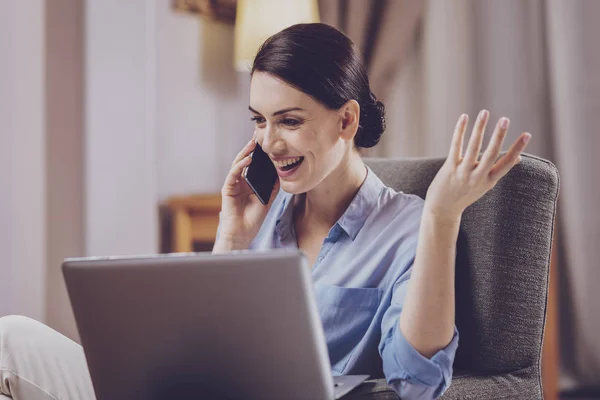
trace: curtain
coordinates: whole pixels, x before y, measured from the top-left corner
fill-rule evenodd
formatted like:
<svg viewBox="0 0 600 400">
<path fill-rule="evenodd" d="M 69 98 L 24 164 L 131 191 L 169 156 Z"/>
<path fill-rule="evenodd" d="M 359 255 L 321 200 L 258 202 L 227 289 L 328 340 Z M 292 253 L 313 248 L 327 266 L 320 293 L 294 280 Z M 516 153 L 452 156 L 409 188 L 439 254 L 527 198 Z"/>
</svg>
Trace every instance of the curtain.
<svg viewBox="0 0 600 400">
<path fill-rule="evenodd" d="M 595 158 L 600 148 L 600 137 L 598 133 L 597 118 L 600 107 L 600 26 L 596 20 L 600 12 L 600 2 L 592 0 L 563 1 L 549 0 L 546 7 L 547 29 L 549 48 L 549 78 L 551 85 L 551 110 L 554 129 L 554 159 L 562 175 L 562 190 L 559 210 L 561 219 L 560 227 L 563 239 L 559 254 L 564 265 L 561 289 L 564 294 L 561 308 L 563 347 L 562 356 L 566 375 L 565 386 L 600 387 L 600 343 L 598 339 L 600 324 L 598 309 L 600 305 L 600 292 L 597 287 L 600 282 L 600 214 L 597 209 L 600 204 L 600 169 Z"/>
<path fill-rule="evenodd" d="M 454 125 L 459 115 L 466 111 L 473 119 L 480 108 L 490 109 L 494 122 L 504 114 L 512 120 L 505 148 L 524 130 L 534 134 L 526 152 L 548 159 L 557 164 L 561 177 L 561 191 L 559 199 L 557 249 L 559 264 L 561 367 L 560 387 L 565 390 L 598 387 L 600 380 L 600 343 L 597 339 L 600 323 L 596 309 L 600 306 L 600 291 L 596 287 L 600 282 L 600 214 L 596 209 L 600 203 L 600 170 L 594 160 L 600 146 L 596 125 L 596 116 L 600 108 L 600 26 L 595 19 L 600 13 L 600 2 L 593 0 L 504 0 L 464 0 L 442 1 L 431 0 L 426 3 L 421 24 L 416 25 L 417 32 L 411 34 L 412 50 L 405 54 L 387 95 L 388 128 L 376 153 L 381 156 L 445 156 L 449 148 Z"/>
<path fill-rule="evenodd" d="M 410 53 L 413 46 L 424 9 L 425 3 L 421 0 L 374 0 L 370 1 L 358 0 L 322 0 L 319 4 L 321 21 L 339 29 L 351 38 L 360 51 L 368 71 L 372 92 L 380 99 L 385 100 L 396 74 Z"/>
</svg>

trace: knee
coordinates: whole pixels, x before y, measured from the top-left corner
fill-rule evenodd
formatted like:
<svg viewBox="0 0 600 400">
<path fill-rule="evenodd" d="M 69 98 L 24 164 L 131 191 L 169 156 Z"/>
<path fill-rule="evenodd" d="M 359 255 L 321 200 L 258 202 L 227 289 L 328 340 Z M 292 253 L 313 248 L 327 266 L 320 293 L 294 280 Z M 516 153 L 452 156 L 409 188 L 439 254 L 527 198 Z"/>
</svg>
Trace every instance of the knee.
<svg viewBox="0 0 600 400">
<path fill-rule="evenodd" d="M 19 315 L 9 315 L 0 317 L 0 332 L 11 331 L 17 329 L 21 329 L 28 326 L 32 325 L 39 324 L 39 322 L 31 318 Z"/>
<path fill-rule="evenodd" d="M 19 340 L 26 339 L 32 336 L 33 332 L 37 331 L 43 324 L 33 319 L 24 316 L 14 315 L 10 315 L 6 316 L 0 317 L 0 344 L 14 341 L 17 339 Z"/>
</svg>

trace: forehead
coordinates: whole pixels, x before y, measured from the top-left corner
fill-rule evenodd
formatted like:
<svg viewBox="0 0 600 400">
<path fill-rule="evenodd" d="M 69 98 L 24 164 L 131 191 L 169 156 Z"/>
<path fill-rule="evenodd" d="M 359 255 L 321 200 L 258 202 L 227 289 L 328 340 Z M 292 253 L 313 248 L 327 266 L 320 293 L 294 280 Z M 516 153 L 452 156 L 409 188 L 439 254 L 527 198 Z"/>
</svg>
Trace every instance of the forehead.
<svg viewBox="0 0 600 400">
<path fill-rule="evenodd" d="M 261 72 L 255 72 L 252 77 L 250 88 L 250 106 L 256 110 L 263 114 L 270 114 L 281 109 L 292 107 L 300 107 L 307 110 L 315 107 L 318 103 L 308 95 L 301 91 L 293 87 L 284 81 L 272 75 Z"/>
</svg>

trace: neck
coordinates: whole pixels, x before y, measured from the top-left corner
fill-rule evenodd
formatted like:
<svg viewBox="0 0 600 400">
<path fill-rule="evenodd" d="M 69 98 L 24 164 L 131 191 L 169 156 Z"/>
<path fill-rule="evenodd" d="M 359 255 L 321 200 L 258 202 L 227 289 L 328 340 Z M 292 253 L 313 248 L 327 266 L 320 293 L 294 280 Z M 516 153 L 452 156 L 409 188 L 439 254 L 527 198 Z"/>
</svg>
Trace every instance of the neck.
<svg viewBox="0 0 600 400">
<path fill-rule="evenodd" d="M 367 174 L 367 170 L 359 154 L 355 151 L 351 151 L 343 160 L 337 168 L 330 174 L 316 187 L 298 198 L 297 209 L 297 216 L 306 224 L 321 228 L 328 229 L 334 225 L 343 214 L 360 188 L 365 179 Z"/>
</svg>

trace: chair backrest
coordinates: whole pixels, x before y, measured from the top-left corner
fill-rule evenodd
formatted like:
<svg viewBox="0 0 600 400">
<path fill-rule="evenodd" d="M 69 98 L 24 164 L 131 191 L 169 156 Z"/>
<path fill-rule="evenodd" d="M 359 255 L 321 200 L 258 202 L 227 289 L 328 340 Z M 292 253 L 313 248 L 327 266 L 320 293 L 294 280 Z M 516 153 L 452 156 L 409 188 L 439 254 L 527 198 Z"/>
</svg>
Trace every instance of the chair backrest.
<svg viewBox="0 0 600 400">
<path fill-rule="evenodd" d="M 471 371 L 483 374 L 514 371 L 533 366 L 539 367 L 546 310 L 550 254 L 559 185 L 558 171 L 551 162 L 524 153 L 521 160 L 493 189 L 464 212 L 457 244 L 456 275 L 456 322 L 460 337 L 454 368 L 458 371 Z M 417 158 L 387 159 L 367 158 L 366 162 L 385 184 L 399 191 L 425 197 L 427 189 L 445 159 L 441 158 Z"/>
</svg>

